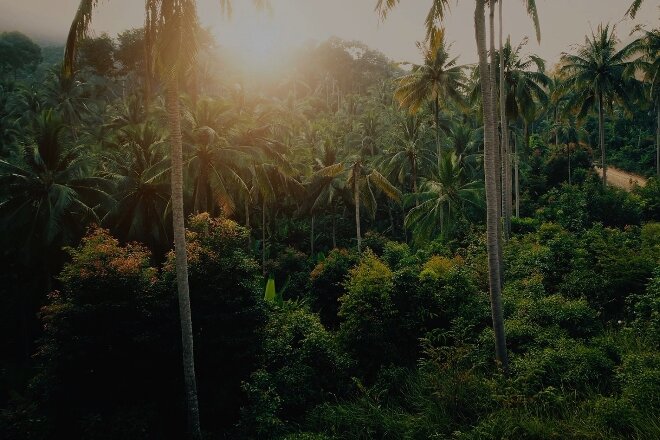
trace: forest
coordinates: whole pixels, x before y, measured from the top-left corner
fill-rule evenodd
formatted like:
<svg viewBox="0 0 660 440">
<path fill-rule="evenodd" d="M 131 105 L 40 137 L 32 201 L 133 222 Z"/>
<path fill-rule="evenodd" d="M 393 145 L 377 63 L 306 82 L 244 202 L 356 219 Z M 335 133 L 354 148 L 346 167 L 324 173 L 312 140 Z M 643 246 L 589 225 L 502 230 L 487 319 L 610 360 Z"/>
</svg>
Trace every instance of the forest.
<svg viewBox="0 0 660 440">
<path fill-rule="evenodd" d="M 660 29 L 637 26 L 631 36 L 609 23 L 596 24 L 553 64 L 534 54 L 531 41 L 550 38 L 552 30 L 540 29 L 536 1 L 506 2 L 506 8 L 523 8 L 537 31 L 530 39 L 512 40 L 502 28 L 502 0 L 473 0 L 474 21 L 467 23 L 477 43 L 478 63 L 464 64 L 444 29 L 455 1 L 430 0 L 425 40 L 417 42 L 421 63 L 399 63 L 363 43 L 335 37 L 290 51 L 281 70 L 258 79 L 250 75 L 199 21 L 194 0 L 145 0 L 144 26 L 113 35 L 90 32 L 99 1 L 81 0 L 63 45 L 42 47 L 18 29 L 0 34 L 0 439 L 262 439 L 287 440 L 394 439 L 659 439 L 660 431 Z M 380 19 L 412 2 L 371 0 Z M 625 0 L 617 17 L 635 22 L 642 0 Z M 231 1 L 221 0 L 217 14 L 230 14 Z M 254 1 L 256 8 L 277 8 L 277 2 Z M 615 180 L 615 172 L 631 178 L 623 184 Z"/>
</svg>

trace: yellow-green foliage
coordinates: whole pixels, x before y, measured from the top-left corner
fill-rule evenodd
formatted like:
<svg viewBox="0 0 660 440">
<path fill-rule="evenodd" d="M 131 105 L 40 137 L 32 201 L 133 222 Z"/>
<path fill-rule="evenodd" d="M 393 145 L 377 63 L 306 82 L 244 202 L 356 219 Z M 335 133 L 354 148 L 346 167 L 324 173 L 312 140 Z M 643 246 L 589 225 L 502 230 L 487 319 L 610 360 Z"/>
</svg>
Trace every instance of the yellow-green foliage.
<svg viewBox="0 0 660 440">
<path fill-rule="evenodd" d="M 425 263 L 420 274 L 420 279 L 424 280 L 427 279 L 435 280 L 435 281 L 446 278 L 450 273 L 464 264 L 463 260 L 460 256 L 456 256 L 450 259 L 450 258 L 434 255 Z"/>
<path fill-rule="evenodd" d="M 645 224 L 642 228 L 641 233 L 642 247 L 645 252 L 648 252 L 651 257 L 658 263 L 660 263 L 660 222 L 653 222 Z"/>
<path fill-rule="evenodd" d="M 349 277 L 347 283 L 348 290 L 352 292 L 365 289 L 371 289 L 380 288 L 386 291 L 391 289 L 393 286 L 392 278 L 393 274 L 390 268 L 369 250 L 368 250 L 359 265 L 353 268 L 349 272 Z"/>
</svg>

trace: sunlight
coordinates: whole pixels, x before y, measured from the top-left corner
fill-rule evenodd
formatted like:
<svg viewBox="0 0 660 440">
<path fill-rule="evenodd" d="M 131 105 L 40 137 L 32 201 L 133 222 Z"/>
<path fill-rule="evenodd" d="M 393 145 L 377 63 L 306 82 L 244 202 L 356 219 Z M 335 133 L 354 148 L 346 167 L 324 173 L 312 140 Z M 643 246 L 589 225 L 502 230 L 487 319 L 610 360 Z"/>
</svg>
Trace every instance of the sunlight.
<svg viewBox="0 0 660 440">
<path fill-rule="evenodd" d="M 234 16 L 230 23 L 224 23 L 224 29 L 217 33 L 219 41 L 236 52 L 245 68 L 256 73 L 261 73 L 274 67 L 290 47 L 290 36 L 286 34 L 286 27 L 277 25 L 273 17 L 266 13 L 256 14 L 252 13 Z"/>
</svg>

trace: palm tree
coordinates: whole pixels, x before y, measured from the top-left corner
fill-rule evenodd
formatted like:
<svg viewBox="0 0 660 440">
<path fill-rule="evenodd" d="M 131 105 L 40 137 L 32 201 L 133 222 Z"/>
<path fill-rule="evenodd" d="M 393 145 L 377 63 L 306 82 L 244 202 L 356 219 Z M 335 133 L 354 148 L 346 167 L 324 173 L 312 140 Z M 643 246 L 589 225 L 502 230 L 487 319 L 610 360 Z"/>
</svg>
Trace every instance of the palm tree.
<svg viewBox="0 0 660 440">
<path fill-rule="evenodd" d="M 350 166 L 346 181 L 347 185 L 351 190 L 353 194 L 353 201 L 355 209 L 356 235 L 358 252 L 361 253 L 361 224 L 360 211 L 363 204 L 370 213 L 372 217 L 375 216 L 377 206 L 376 197 L 374 193 L 375 190 L 380 190 L 389 198 L 395 200 L 400 200 L 400 191 L 395 187 L 381 174 L 376 169 L 367 170 L 361 157 L 356 157 Z"/>
<path fill-rule="evenodd" d="M 185 234 L 183 199 L 183 172 L 181 118 L 179 103 L 179 81 L 191 66 L 197 52 L 196 35 L 198 27 L 197 21 L 196 4 L 195 0 L 145 0 L 145 6 L 149 19 L 145 30 L 153 40 L 153 55 L 165 86 L 165 100 L 170 134 L 171 184 L 171 196 L 176 266 L 176 273 L 182 334 L 182 346 L 183 366 L 190 433 L 193 439 L 201 439 L 201 434 L 194 363 L 193 334 L 189 292 Z M 72 78 L 75 55 L 78 44 L 86 35 L 97 0 L 81 0 L 68 35 L 61 77 L 68 80 Z"/>
<path fill-rule="evenodd" d="M 458 155 L 452 151 L 444 152 L 440 165 L 435 171 L 432 177 L 423 180 L 418 198 L 419 203 L 410 210 L 405 220 L 405 225 L 413 230 L 416 236 L 430 239 L 438 230 L 442 237 L 446 238 L 450 236 L 454 221 L 463 214 L 466 205 L 481 207 L 483 198 L 482 189 L 482 182 L 476 181 L 467 181 Z"/>
<path fill-rule="evenodd" d="M 647 94 L 649 99 L 655 108 L 656 114 L 656 172 L 658 177 L 660 177 L 660 29 L 657 28 L 650 31 L 642 30 L 643 34 L 636 42 L 636 52 L 642 56 L 635 63 L 637 68 L 643 73 L 643 78 L 648 90 Z"/>
<path fill-rule="evenodd" d="M 545 73 L 545 62 L 536 55 L 521 56 L 521 50 L 528 43 L 526 38 L 513 50 L 509 38 L 506 43 L 499 52 L 498 61 L 502 73 L 499 78 L 501 99 L 500 97 L 502 143 L 503 179 L 503 211 L 505 236 L 510 235 L 510 225 L 512 213 L 511 197 L 512 193 L 511 165 L 509 151 L 509 121 L 521 118 L 526 122 L 527 118 L 536 113 L 536 107 L 545 107 L 548 102 L 548 96 L 545 90 L 550 84 L 550 79 Z"/>
<path fill-rule="evenodd" d="M 499 254 L 500 244 L 498 229 L 499 220 L 497 206 L 499 202 L 498 197 L 496 160 L 497 150 L 495 146 L 495 115 L 493 99 L 493 86 L 488 69 L 486 41 L 485 12 L 486 0 L 475 0 L 475 11 L 474 16 L 475 36 L 479 57 L 479 70 L 481 78 L 490 78 L 481 82 L 483 114 L 484 121 L 485 179 L 487 210 L 487 244 L 489 260 L 489 278 L 493 323 L 495 334 L 496 357 L 504 371 L 508 373 L 508 359 L 506 348 L 501 300 L 500 258 Z M 443 20 L 449 9 L 450 4 L 449 0 L 434 0 L 425 20 L 428 42 L 435 31 L 437 23 Z M 377 0 L 376 10 L 383 19 L 401 0 Z M 535 0 L 523 0 L 528 13 L 532 17 L 538 34 L 539 28 Z M 492 52 L 494 56 L 494 37 L 491 31 Z"/>
<path fill-rule="evenodd" d="M 197 102 L 195 111 L 187 112 L 185 116 L 184 145 L 189 152 L 187 163 L 193 189 L 192 200 L 194 212 L 208 212 L 214 215 L 216 206 L 220 206 L 226 216 L 232 214 L 235 208 L 235 188 L 244 195 L 247 191 L 247 186 L 242 177 L 242 170 L 248 167 L 250 154 L 255 155 L 257 150 L 234 144 L 231 134 L 238 120 L 237 116 L 222 102 L 204 99 Z M 223 137 L 220 133 L 230 134 Z"/>
<path fill-rule="evenodd" d="M 262 273 L 265 278 L 266 274 L 266 251 L 267 247 L 266 236 L 266 218 L 269 205 L 288 196 L 293 196 L 299 199 L 304 195 L 305 191 L 304 187 L 291 174 L 293 168 L 284 165 L 289 163 L 284 160 L 276 163 L 253 161 L 251 170 L 252 178 L 250 194 L 252 200 L 260 200 L 262 211 L 262 241 L 261 245 L 262 251 Z"/>
<path fill-rule="evenodd" d="M 633 0 L 632 4 L 631 5 L 627 11 L 626 14 L 627 15 L 634 19 L 643 2 L 643 0 Z"/>
<path fill-rule="evenodd" d="M 314 227 L 315 215 L 321 211 L 330 208 L 332 215 L 332 234 L 333 248 L 336 248 L 335 223 L 336 219 L 334 213 L 333 206 L 335 202 L 339 197 L 339 181 L 338 177 L 344 171 L 343 164 L 336 161 L 336 156 L 333 149 L 324 149 L 324 155 L 323 160 L 317 161 L 320 168 L 316 169 L 310 177 L 306 186 L 306 197 L 299 211 L 309 213 L 311 217 L 310 242 L 310 255 L 314 256 L 314 246 L 315 242 Z"/>
<path fill-rule="evenodd" d="M 407 115 L 398 123 L 393 145 L 386 150 L 382 160 L 382 166 L 389 179 L 398 182 L 401 186 L 410 181 L 410 191 L 414 194 L 418 194 L 418 181 L 422 171 L 432 168 L 434 161 L 426 137 L 426 127 L 416 115 Z"/>
<path fill-rule="evenodd" d="M 411 73 L 401 77 L 394 95 L 399 102 L 401 107 L 407 109 L 412 113 L 416 113 L 424 103 L 431 100 L 433 107 L 436 134 L 437 159 L 440 163 L 441 146 L 440 139 L 441 130 L 440 119 L 440 104 L 450 100 L 457 102 L 462 102 L 463 78 L 463 66 L 457 64 L 457 58 L 450 58 L 449 49 L 444 40 L 444 29 L 438 28 L 432 35 L 432 39 L 425 43 L 418 42 L 417 45 L 424 57 L 424 63 L 420 65 L 413 65 Z"/>
<path fill-rule="evenodd" d="M 51 110 L 45 110 L 38 117 L 35 124 L 35 145 L 24 149 L 22 162 L 16 164 L 0 159 L 0 216 L 3 235 L 21 240 L 23 250 L 39 249 L 31 255 L 43 255 L 44 276 L 49 289 L 51 280 L 49 252 L 71 243 L 84 232 L 87 222 L 99 220 L 96 209 L 102 205 L 109 209 L 112 200 L 107 191 L 110 186 L 108 180 L 92 176 L 89 158 L 85 156 L 82 147 L 64 148 L 62 131 L 66 128 L 61 119 Z"/>
<path fill-rule="evenodd" d="M 484 161 L 487 221 L 487 248 L 489 267 L 489 281 L 493 324 L 495 335 L 496 357 L 504 371 L 508 373 L 508 358 L 506 347 L 501 296 L 501 273 L 499 221 L 498 207 L 499 203 L 498 186 L 497 148 L 496 141 L 494 104 L 492 91 L 494 87 L 488 69 L 486 42 L 485 9 L 485 0 L 476 0 L 474 17 L 475 21 L 475 35 L 479 59 L 479 70 L 482 99 L 484 126 Z"/>
<path fill-rule="evenodd" d="M 553 128 L 555 132 L 556 140 L 560 142 L 566 147 L 567 160 L 568 164 L 568 181 L 569 185 L 572 184 L 572 172 L 571 167 L 572 163 L 571 154 L 571 150 L 575 150 L 577 147 L 586 145 L 584 140 L 587 136 L 586 130 L 580 126 L 578 121 L 570 115 L 566 115 L 560 118 Z"/>
<path fill-rule="evenodd" d="M 599 144 L 601 152 L 601 164 L 603 172 L 603 185 L 607 185 L 607 170 L 605 136 L 604 118 L 606 110 L 612 106 L 612 101 L 617 101 L 627 107 L 631 101 L 631 92 L 634 88 L 635 80 L 630 75 L 633 64 L 629 61 L 636 48 L 635 41 L 617 51 L 618 40 L 615 35 L 615 27 L 599 25 L 596 33 L 592 33 L 591 37 L 585 37 L 585 43 L 577 47 L 577 54 L 562 54 L 562 65 L 560 72 L 564 79 L 563 88 L 573 91 L 568 107 L 578 110 L 578 117 L 582 118 L 595 106 L 598 112 Z"/>
<path fill-rule="evenodd" d="M 109 226 L 120 239 L 128 241 L 138 240 L 147 244 L 158 252 L 162 252 L 170 245 L 165 220 L 165 214 L 170 198 L 170 193 L 166 175 L 169 171 L 169 160 L 163 150 L 165 141 L 151 121 L 137 125 L 128 125 L 120 130 L 120 149 L 105 155 L 105 164 L 108 169 L 108 173 L 116 182 L 116 189 L 113 195 L 117 201 L 115 208 L 104 217 L 103 224 Z"/>
</svg>

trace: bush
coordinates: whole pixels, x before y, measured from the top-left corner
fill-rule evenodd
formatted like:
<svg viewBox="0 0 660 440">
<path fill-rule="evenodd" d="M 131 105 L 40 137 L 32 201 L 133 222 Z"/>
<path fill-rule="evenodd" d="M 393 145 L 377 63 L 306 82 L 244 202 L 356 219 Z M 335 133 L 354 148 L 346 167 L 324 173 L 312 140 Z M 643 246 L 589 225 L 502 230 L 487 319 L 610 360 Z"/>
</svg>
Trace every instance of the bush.
<svg viewBox="0 0 660 440">
<path fill-rule="evenodd" d="M 311 301 L 311 306 L 314 311 L 318 312 L 322 323 L 330 329 L 336 329 L 339 324 L 338 312 L 339 310 L 339 298 L 344 295 L 345 291 L 344 284 L 351 268 L 357 264 L 359 260 L 357 254 L 344 249 L 333 249 L 324 260 L 318 263 L 311 273 L 310 278 L 310 286 L 309 293 Z"/>
<path fill-rule="evenodd" d="M 392 299 L 394 285 L 393 274 L 389 267 L 368 250 L 363 256 L 359 265 L 350 270 L 348 279 L 345 284 L 346 292 L 340 299 L 341 306 L 339 312 L 341 322 L 338 336 L 344 347 L 358 362 L 359 371 L 367 377 L 373 377 L 380 366 L 395 360 L 393 356 L 396 350 L 393 325 L 396 313 Z"/>
<path fill-rule="evenodd" d="M 616 377 L 621 385 L 621 394 L 623 398 L 632 403 L 641 411 L 647 412 L 651 414 L 657 414 L 660 409 L 660 354 L 656 352 L 650 352 L 648 353 L 634 353 L 623 356 L 621 365 L 617 368 Z"/>
<path fill-rule="evenodd" d="M 39 372 L 32 383 L 37 413 L 30 417 L 36 422 L 30 430 L 38 433 L 41 422 L 50 436 L 102 439 L 140 437 L 158 438 L 179 432 L 182 436 L 184 427 L 180 417 L 165 417 L 179 412 L 178 396 L 181 389 L 180 358 L 169 342 L 178 340 L 177 323 L 170 296 L 155 289 L 157 270 L 149 265 L 149 252 L 143 247 L 134 243 L 122 246 L 103 229 L 93 229 L 78 248 L 69 250 L 72 259 L 61 272 L 62 291 L 52 293 L 41 313 L 44 331 L 37 354 Z"/>
<path fill-rule="evenodd" d="M 308 410 L 332 396 L 336 397 L 345 394 L 348 387 L 347 371 L 349 364 L 348 359 L 340 350 L 336 340 L 321 324 L 318 317 L 299 305 L 286 303 L 282 308 L 273 306 L 264 333 L 264 350 L 260 369 L 253 374 L 244 386 L 250 400 L 248 406 L 242 410 L 241 426 L 243 431 L 261 438 L 277 433 L 286 424 L 302 422 Z"/>
<path fill-rule="evenodd" d="M 526 356 L 513 359 L 512 367 L 525 394 L 533 393 L 549 386 L 581 393 L 585 393 L 592 390 L 606 390 L 610 387 L 613 374 L 614 360 L 601 349 L 587 345 L 571 339 L 562 339 L 557 341 L 551 347 L 532 349 Z"/>
</svg>

